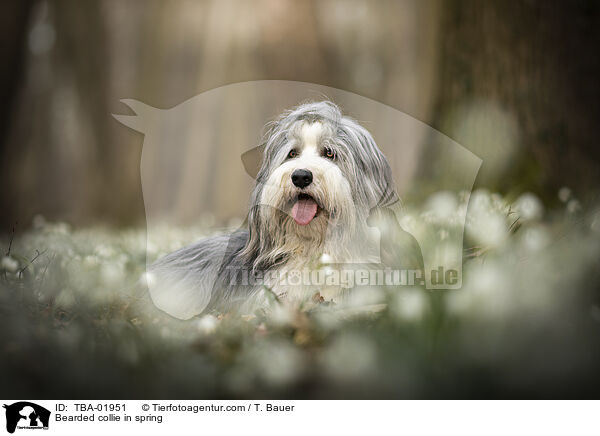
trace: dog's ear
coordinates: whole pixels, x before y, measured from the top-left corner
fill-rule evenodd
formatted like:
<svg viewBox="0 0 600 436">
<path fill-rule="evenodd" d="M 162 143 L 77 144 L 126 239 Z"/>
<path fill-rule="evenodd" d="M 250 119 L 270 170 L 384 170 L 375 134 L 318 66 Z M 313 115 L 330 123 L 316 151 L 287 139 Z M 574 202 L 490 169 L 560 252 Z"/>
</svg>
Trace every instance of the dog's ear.
<svg viewBox="0 0 600 436">
<path fill-rule="evenodd" d="M 389 207 L 400 201 L 400 199 L 395 189 L 391 168 L 385 156 L 380 150 L 371 134 L 359 124 L 353 122 L 345 126 L 346 130 L 345 136 L 348 138 L 356 138 L 358 142 L 354 148 L 358 154 L 357 160 L 361 166 L 360 170 L 367 179 L 369 186 L 374 189 L 369 191 L 369 205 L 376 207 Z"/>
<path fill-rule="evenodd" d="M 262 163 L 262 159 L 265 146 L 264 145 L 260 145 L 246 152 L 241 155 L 241 159 L 244 166 L 245 170 L 252 178 L 256 179 Z"/>
</svg>

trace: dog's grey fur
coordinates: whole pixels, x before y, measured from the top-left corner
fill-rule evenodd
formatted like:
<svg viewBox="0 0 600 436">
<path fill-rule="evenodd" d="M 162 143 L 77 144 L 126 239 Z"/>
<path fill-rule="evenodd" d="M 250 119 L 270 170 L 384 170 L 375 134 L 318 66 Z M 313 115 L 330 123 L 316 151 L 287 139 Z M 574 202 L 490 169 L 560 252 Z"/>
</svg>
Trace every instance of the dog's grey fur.
<svg viewBox="0 0 600 436">
<path fill-rule="evenodd" d="M 237 307 L 251 307 L 257 300 L 261 286 L 240 285 L 240 271 L 258 274 L 273 270 L 308 267 L 325 252 L 336 262 L 366 262 L 377 253 L 372 253 L 367 221 L 373 210 L 387 207 L 398 201 L 389 164 L 369 132 L 353 120 L 343 115 L 335 104 L 325 101 L 304 104 L 286 113 L 269 125 L 265 138 L 262 164 L 251 196 L 246 228 L 233 233 L 208 238 L 169 254 L 152 265 L 149 272 L 155 279 L 150 289 L 155 305 L 176 317 L 186 319 L 212 308 L 227 310 Z M 316 179 L 306 190 L 324 210 L 308 225 L 299 227 L 289 215 L 289 202 L 298 195 L 299 190 L 289 182 L 289 172 L 295 168 L 296 161 L 286 158 L 293 147 L 308 147 L 302 142 L 311 142 L 312 155 L 298 160 L 298 165 L 310 165 Z M 335 160 L 327 159 L 319 155 L 325 146 L 335 151 Z M 290 288 L 277 293 L 284 297 Z M 309 126 L 316 126 L 314 136 Z"/>
</svg>

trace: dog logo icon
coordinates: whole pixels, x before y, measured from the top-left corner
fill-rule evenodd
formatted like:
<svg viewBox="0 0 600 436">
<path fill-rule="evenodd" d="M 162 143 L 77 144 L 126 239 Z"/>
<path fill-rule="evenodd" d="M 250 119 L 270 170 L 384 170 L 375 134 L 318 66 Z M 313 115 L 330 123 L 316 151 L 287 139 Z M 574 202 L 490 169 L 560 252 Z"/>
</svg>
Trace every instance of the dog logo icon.
<svg viewBox="0 0 600 436">
<path fill-rule="evenodd" d="M 113 116 L 117 121 L 144 135 L 140 166 L 140 172 L 147 227 L 147 274 L 143 277 L 155 306 L 177 318 L 188 319 L 214 307 L 224 311 L 248 303 L 247 311 L 266 286 L 278 297 L 302 299 L 324 289 L 320 280 L 304 279 L 302 287 L 286 282 L 292 273 L 315 272 L 322 258 L 336 265 L 367 265 L 380 271 L 412 272 L 427 289 L 460 289 L 462 285 L 463 238 L 471 190 L 482 162 L 480 158 L 440 132 L 398 110 L 350 92 L 308 83 L 266 80 L 233 84 L 207 91 L 170 108 L 162 110 L 133 99 L 121 100 L 134 114 Z M 205 238 L 151 263 L 166 226 L 191 224 L 204 215 L 221 218 L 246 213 L 246 220 L 234 231 Z M 423 215 L 411 216 L 401 201 L 412 193 L 428 198 Z M 341 297 L 345 286 L 338 281 L 331 285 L 330 294 Z"/>
<path fill-rule="evenodd" d="M 48 429 L 50 416 L 51 412 L 45 408 L 32 402 L 22 401 L 8 405 L 4 405 L 6 417 L 6 430 L 10 433 L 14 433 L 16 429 Z"/>
</svg>

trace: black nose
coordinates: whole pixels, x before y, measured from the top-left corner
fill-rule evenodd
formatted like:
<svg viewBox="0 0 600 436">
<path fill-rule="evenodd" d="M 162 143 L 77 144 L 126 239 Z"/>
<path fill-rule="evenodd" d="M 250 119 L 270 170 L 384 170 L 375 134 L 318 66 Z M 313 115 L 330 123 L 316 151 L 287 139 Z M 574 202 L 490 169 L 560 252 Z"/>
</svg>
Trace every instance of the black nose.
<svg viewBox="0 0 600 436">
<path fill-rule="evenodd" d="M 312 183 L 313 177 L 312 172 L 308 170 L 302 169 L 298 169 L 293 172 L 291 177 L 293 184 L 299 188 L 304 188 Z"/>
</svg>

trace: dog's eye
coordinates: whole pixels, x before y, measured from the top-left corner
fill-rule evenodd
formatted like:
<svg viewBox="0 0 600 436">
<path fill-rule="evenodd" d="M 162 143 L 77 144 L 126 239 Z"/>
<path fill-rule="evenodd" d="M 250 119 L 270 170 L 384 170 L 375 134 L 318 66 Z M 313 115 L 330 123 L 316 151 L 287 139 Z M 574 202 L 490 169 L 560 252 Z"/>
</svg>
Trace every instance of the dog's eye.
<svg viewBox="0 0 600 436">
<path fill-rule="evenodd" d="M 294 149 L 293 149 L 288 153 L 287 158 L 294 158 L 298 156 L 298 151 Z"/>
<path fill-rule="evenodd" d="M 324 157 L 325 157 L 332 160 L 335 158 L 335 152 L 332 148 L 328 147 L 325 147 L 323 151 L 323 153 Z"/>
</svg>

